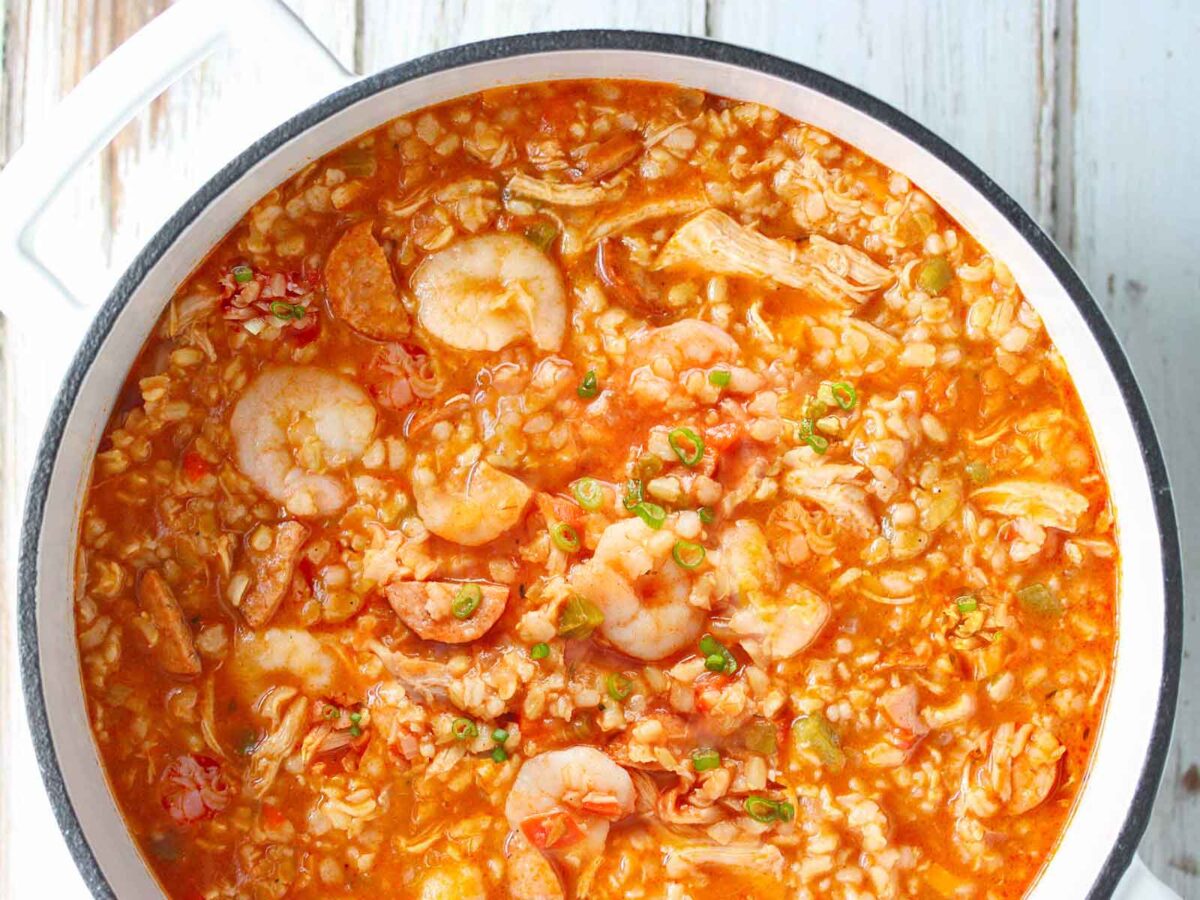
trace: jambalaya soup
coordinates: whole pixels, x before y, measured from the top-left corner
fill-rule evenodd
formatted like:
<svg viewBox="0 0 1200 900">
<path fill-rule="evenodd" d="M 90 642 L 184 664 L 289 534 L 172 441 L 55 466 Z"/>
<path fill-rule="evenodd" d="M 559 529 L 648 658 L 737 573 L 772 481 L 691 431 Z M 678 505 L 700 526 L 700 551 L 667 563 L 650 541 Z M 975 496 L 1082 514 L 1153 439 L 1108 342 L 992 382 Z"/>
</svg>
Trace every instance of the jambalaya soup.
<svg viewBox="0 0 1200 900">
<path fill-rule="evenodd" d="M 540 84 L 477 94 L 400 117 L 317 161 L 259 202 L 179 289 L 132 370 L 96 460 L 80 528 L 77 635 L 94 736 L 126 823 L 171 897 L 658 898 L 1010 898 L 1025 894 L 1056 845 L 1085 776 L 1114 658 L 1117 548 L 1109 496 L 1086 418 L 1063 362 L 1009 272 L 912 182 L 824 132 L 765 108 L 670 85 L 598 81 Z"/>
</svg>

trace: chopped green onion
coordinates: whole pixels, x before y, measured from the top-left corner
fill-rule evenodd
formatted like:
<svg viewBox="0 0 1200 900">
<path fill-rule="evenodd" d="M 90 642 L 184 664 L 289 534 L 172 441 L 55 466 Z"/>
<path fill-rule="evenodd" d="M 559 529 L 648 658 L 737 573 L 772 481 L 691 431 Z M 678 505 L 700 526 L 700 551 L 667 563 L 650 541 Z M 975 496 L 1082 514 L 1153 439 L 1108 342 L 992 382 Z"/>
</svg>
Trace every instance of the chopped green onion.
<svg viewBox="0 0 1200 900">
<path fill-rule="evenodd" d="M 277 318 L 285 321 L 293 319 L 298 320 L 303 318 L 305 314 L 305 309 L 303 306 L 291 304 L 284 301 L 276 300 L 271 302 L 270 307 L 272 314 Z"/>
<path fill-rule="evenodd" d="M 535 660 L 541 660 L 547 658 L 550 653 L 550 648 L 548 644 L 544 642 L 539 642 L 532 647 L 530 651 L 531 658 Z"/>
<path fill-rule="evenodd" d="M 323 714 L 326 719 L 336 719 L 340 717 L 341 711 L 337 708 L 333 706 L 326 706 L 324 710 Z"/>
<path fill-rule="evenodd" d="M 349 714 L 349 719 L 353 725 L 357 725 L 361 723 L 362 716 L 363 715 L 359 712 Z"/>
<path fill-rule="evenodd" d="M 508 760 L 508 755 L 504 747 L 498 746 L 491 751 L 491 757 L 494 762 L 498 763 L 503 763 Z"/>
<path fill-rule="evenodd" d="M 777 750 L 777 733 L 775 725 L 770 721 L 758 720 L 747 727 L 744 738 L 746 747 L 750 752 L 763 756 L 769 756 L 775 754 Z"/>
<path fill-rule="evenodd" d="M 349 732 L 350 736 L 356 738 L 362 735 L 362 730 L 359 725 L 355 724 L 350 727 Z"/>
<path fill-rule="evenodd" d="M 505 729 L 501 728 L 497 728 L 492 731 L 491 737 L 494 742 L 498 744 L 503 744 L 509 739 L 509 732 Z"/>
<path fill-rule="evenodd" d="M 822 455 L 826 453 L 829 447 L 829 441 L 826 437 L 816 434 L 810 432 L 802 435 L 802 440 L 818 454 Z"/>
<path fill-rule="evenodd" d="M 958 611 L 963 614 L 974 612 L 978 609 L 978 600 L 972 595 L 965 595 L 957 598 L 955 602 Z"/>
<path fill-rule="evenodd" d="M 792 724 L 793 732 L 797 745 L 803 748 L 812 750 L 824 765 L 835 771 L 840 771 L 845 763 L 845 755 L 840 746 L 840 739 L 828 721 L 818 713 L 801 716 Z"/>
<path fill-rule="evenodd" d="M 452 725 L 452 733 L 454 738 L 461 741 L 474 738 L 478 736 L 478 729 L 474 722 L 469 719 L 460 717 L 455 719 Z"/>
<path fill-rule="evenodd" d="M 704 634 L 701 638 L 699 644 L 699 650 L 705 658 L 705 665 L 710 671 L 731 674 L 737 670 L 737 663 L 730 650 L 710 634 Z"/>
<path fill-rule="evenodd" d="M 708 380 L 711 385 L 721 388 L 728 386 L 731 381 L 731 372 L 727 370 L 716 369 L 709 372 Z"/>
<path fill-rule="evenodd" d="M 668 441 L 672 449 L 683 464 L 689 467 L 695 466 L 702 458 L 705 447 L 703 440 L 693 429 L 686 427 L 678 427 L 669 432 Z"/>
<path fill-rule="evenodd" d="M 830 385 L 830 390 L 832 394 L 834 402 L 844 411 L 852 410 L 857 405 L 857 393 L 854 387 L 847 382 L 835 382 Z"/>
<path fill-rule="evenodd" d="M 252 269 L 247 266 L 242 265 L 233 267 L 232 273 L 236 283 L 243 284 L 253 280 L 254 276 Z"/>
<path fill-rule="evenodd" d="M 551 246 L 558 234 L 558 228 L 553 223 L 546 221 L 539 221 L 527 227 L 524 232 L 525 237 L 541 250 L 546 251 Z"/>
<path fill-rule="evenodd" d="M 1017 597 L 1023 607 L 1036 614 L 1050 616 L 1059 616 L 1065 612 L 1065 606 L 1060 598 L 1054 595 L 1044 583 L 1036 582 L 1022 588 L 1016 592 Z"/>
<path fill-rule="evenodd" d="M 558 635 L 572 639 L 586 639 L 604 620 L 604 615 L 594 603 L 578 594 L 572 594 L 564 604 L 559 616 L 558 627 Z"/>
<path fill-rule="evenodd" d="M 990 477 L 990 472 L 989 468 L 986 464 L 979 462 L 973 462 L 968 464 L 965 468 L 966 473 L 973 483 L 980 484 L 985 483 Z"/>
<path fill-rule="evenodd" d="M 572 487 L 573 494 L 580 506 L 586 510 L 593 511 L 599 508 L 603 501 L 603 490 L 600 484 L 595 478 L 585 477 L 576 482 Z"/>
<path fill-rule="evenodd" d="M 620 673 L 611 673 L 606 676 L 606 690 L 610 697 L 619 702 L 626 700 L 632 692 L 634 686 L 632 680 Z"/>
<path fill-rule="evenodd" d="M 927 293 L 933 296 L 939 295 L 950 283 L 953 277 L 953 272 L 945 257 L 932 257 L 922 265 L 917 277 L 918 285 Z"/>
<path fill-rule="evenodd" d="M 666 516 L 666 512 L 660 505 L 647 501 L 643 501 L 636 504 L 631 510 L 651 528 L 655 530 L 660 529 L 665 522 Z"/>
<path fill-rule="evenodd" d="M 721 758 L 720 754 L 717 750 L 710 748 L 701 748 L 692 752 L 691 756 L 694 769 L 698 773 L 717 768 L 721 765 Z"/>
<path fill-rule="evenodd" d="M 706 554 L 705 547 L 695 542 L 684 540 L 677 540 L 672 549 L 672 556 L 676 564 L 686 569 L 695 569 L 704 561 Z"/>
<path fill-rule="evenodd" d="M 791 804 L 784 801 L 776 801 L 757 795 L 751 795 L 745 800 L 744 807 L 749 816 L 760 823 L 785 822 L 791 821 L 794 816 L 794 808 Z"/>
<path fill-rule="evenodd" d="M 705 524 L 711 524 L 715 518 L 713 509 L 707 506 L 703 506 L 698 508 L 697 512 L 702 523 Z"/>
<path fill-rule="evenodd" d="M 593 368 L 587 372 L 581 382 L 577 389 L 577 393 L 580 398 L 589 399 L 593 398 L 597 395 L 599 390 L 596 372 Z"/>
<path fill-rule="evenodd" d="M 632 510 L 643 501 L 644 495 L 643 484 L 640 479 L 630 479 L 626 481 L 623 499 L 623 503 L 626 509 Z"/>
<path fill-rule="evenodd" d="M 466 620 L 474 614 L 482 601 L 482 591 L 478 584 L 464 584 L 459 590 L 452 603 L 451 610 L 454 617 L 461 620 Z"/>
<path fill-rule="evenodd" d="M 577 531 L 570 525 L 563 522 L 553 523 L 550 529 L 551 538 L 555 546 L 564 552 L 573 553 L 579 550 L 580 540 Z"/>
</svg>

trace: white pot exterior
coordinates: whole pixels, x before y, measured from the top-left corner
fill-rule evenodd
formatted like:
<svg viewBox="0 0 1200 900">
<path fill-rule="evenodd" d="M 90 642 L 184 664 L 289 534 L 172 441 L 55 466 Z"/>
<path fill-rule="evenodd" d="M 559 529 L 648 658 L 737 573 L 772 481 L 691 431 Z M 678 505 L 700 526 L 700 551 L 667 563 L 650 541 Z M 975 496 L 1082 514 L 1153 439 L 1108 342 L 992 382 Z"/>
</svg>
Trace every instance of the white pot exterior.
<svg viewBox="0 0 1200 900">
<path fill-rule="evenodd" d="M 1088 322 L 1064 281 L 1028 236 L 1035 230 L 997 189 L 989 199 L 971 180 L 991 191 L 978 174 L 906 120 L 906 129 L 934 147 L 941 156 L 860 108 L 863 97 L 809 72 L 809 87 L 783 77 L 712 58 L 641 49 L 567 49 L 503 56 L 511 45 L 503 40 L 415 63 L 415 79 L 407 66 L 366 80 L 310 110 L 234 162 L 167 226 L 119 286 L 81 352 L 44 446 L 30 506 L 22 558 L 23 634 L 28 701 L 36 726 L 41 706 L 29 669 L 39 670 L 51 746 L 39 747 L 52 796 L 58 783 L 52 764 L 55 754 L 67 797 L 102 875 L 119 898 L 158 897 L 159 891 L 127 833 L 107 786 L 89 729 L 80 678 L 72 598 L 78 516 L 92 458 L 130 364 L 178 285 L 259 197 L 322 154 L 391 118 L 433 103 L 494 86 L 565 78 L 616 77 L 678 83 L 771 106 L 794 118 L 815 124 L 912 178 L 1010 269 L 1041 316 L 1068 366 L 1089 416 L 1116 507 L 1121 552 L 1119 645 L 1111 691 L 1091 770 L 1064 838 L 1031 896 L 1042 898 L 1084 897 L 1094 887 L 1129 817 L 1148 758 L 1159 757 L 1138 797 L 1154 790 L 1164 751 L 1163 720 L 1169 732 L 1173 690 L 1168 686 L 1178 675 L 1177 645 L 1164 640 L 1171 599 L 1164 584 L 1178 582 L 1174 529 L 1159 454 L 1135 388 L 1123 382 L 1129 373 L 1105 326 Z M 60 820 L 93 890 L 106 893 L 67 822 L 58 796 Z M 692 43 L 690 51 L 741 60 L 740 52 Z M 543 36 L 545 46 L 583 46 L 581 36 Z M 683 40 L 640 36 L 643 43 L 682 48 Z M 618 43 L 638 44 L 638 39 L 609 36 Z M 780 62 L 774 71 L 803 72 Z M 1109 345 L 1102 351 L 1093 327 Z"/>
</svg>

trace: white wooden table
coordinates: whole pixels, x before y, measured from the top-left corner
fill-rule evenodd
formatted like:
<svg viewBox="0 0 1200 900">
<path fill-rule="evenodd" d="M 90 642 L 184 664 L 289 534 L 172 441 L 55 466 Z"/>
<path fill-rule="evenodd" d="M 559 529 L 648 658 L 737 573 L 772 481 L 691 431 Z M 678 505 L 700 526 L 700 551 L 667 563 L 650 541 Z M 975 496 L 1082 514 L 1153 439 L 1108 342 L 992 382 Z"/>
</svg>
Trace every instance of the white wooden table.
<svg viewBox="0 0 1200 900">
<path fill-rule="evenodd" d="M 1170 463 L 1189 573 L 1200 569 L 1200 251 L 1200 152 L 1200 53 L 1200 5 L 1182 0 L 1076 2 L 1072 0 L 845 0 L 613 0 L 290 0 L 312 29 L 348 68 L 365 73 L 453 44 L 511 33 L 577 27 L 622 27 L 703 35 L 776 53 L 839 76 L 893 103 L 956 145 L 1029 209 L 1067 252 L 1114 323 L 1149 399 Z M 65 190 L 48 215 L 82 237 L 58 252 L 82 284 L 123 268 L 146 239 L 149 227 L 180 201 L 185 186 L 216 161 L 189 157 L 194 139 L 218 105 L 240 102 L 238 73 L 211 64 L 169 90 Z M 0 0 L 0 163 L 10 155 L 56 101 L 108 52 L 166 5 L 166 0 Z M 83 895 L 41 798 L 30 754 L 13 732 L 20 710 L 9 634 L 0 634 L 5 665 L 0 665 L 0 897 Z M 1185 897 L 1200 898 L 1200 707 L 1188 686 L 1200 685 L 1200 600 L 1187 607 L 1188 649 L 1174 747 L 1142 853 L 1152 868 Z M 7 438 L 41 426 L 6 396 L 0 426 Z"/>
</svg>

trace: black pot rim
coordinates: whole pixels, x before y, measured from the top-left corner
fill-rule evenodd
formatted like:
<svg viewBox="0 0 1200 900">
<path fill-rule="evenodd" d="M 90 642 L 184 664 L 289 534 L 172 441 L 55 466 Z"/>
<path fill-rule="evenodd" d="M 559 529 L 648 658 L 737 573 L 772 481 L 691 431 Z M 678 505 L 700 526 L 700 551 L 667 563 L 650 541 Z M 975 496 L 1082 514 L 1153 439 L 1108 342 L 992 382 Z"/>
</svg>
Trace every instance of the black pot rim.
<svg viewBox="0 0 1200 900">
<path fill-rule="evenodd" d="M 1182 657 L 1183 585 L 1178 532 L 1166 466 L 1148 410 L 1127 359 L 1101 309 L 1055 244 L 1014 200 L 974 164 L 930 130 L 874 96 L 814 69 L 771 55 L 707 39 L 648 32 L 601 29 L 526 34 L 463 45 L 427 55 L 363 78 L 307 108 L 248 147 L 198 190 L 153 237 L 117 283 L 87 333 L 60 387 L 35 460 L 21 533 L 19 565 L 19 646 L 24 696 L 39 767 L 59 825 L 85 883 L 96 898 L 116 898 L 91 849 L 68 794 L 49 727 L 40 668 L 36 615 L 37 553 L 49 483 L 73 401 L 113 324 L 142 280 L 196 216 L 254 165 L 311 127 L 359 101 L 404 82 L 457 67 L 515 56 L 579 50 L 612 50 L 659 53 L 721 62 L 775 76 L 820 92 L 867 115 L 918 144 L 956 172 L 997 209 L 1047 265 L 1073 301 L 1110 366 L 1132 420 L 1149 474 L 1160 537 L 1165 605 L 1163 677 L 1149 749 L 1127 817 L 1088 896 L 1094 898 L 1110 897 L 1125 871 L 1146 828 L 1168 752 L 1179 687 Z"/>
</svg>

